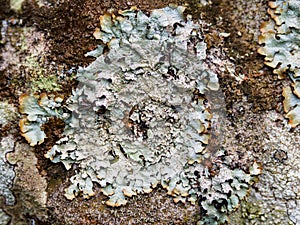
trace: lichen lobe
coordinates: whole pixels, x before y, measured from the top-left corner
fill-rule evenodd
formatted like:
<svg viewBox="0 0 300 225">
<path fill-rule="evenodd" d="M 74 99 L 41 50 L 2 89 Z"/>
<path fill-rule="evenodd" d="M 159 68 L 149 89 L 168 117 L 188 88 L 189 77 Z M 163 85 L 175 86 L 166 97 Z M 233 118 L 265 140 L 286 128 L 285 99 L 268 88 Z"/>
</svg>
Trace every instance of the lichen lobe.
<svg viewBox="0 0 300 225">
<path fill-rule="evenodd" d="M 259 38 L 259 43 L 265 45 L 257 49 L 259 53 L 265 56 L 265 64 L 273 68 L 273 72 L 279 76 L 282 79 L 288 76 L 293 83 L 292 87 L 284 87 L 283 96 L 285 97 L 284 104 L 284 109 L 286 113 L 286 118 L 289 119 L 289 123 L 291 127 L 295 127 L 300 124 L 299 111 L 300 100 L 299 97 L 299 84 L 300 66 L 299 62 L 300 55 L 299 48 L 300 44 L 299 40 L 300 32 L 300 22 L 299 24 L 300 13 L 299 9 L 300 5 L 299 1 L 295 0 L 288 0 L 284 1 L 280 0 L 270 1 L 268 12 L 271 18 L 270 20 L 263 23 L 261 27 L 261 35 Z"/>
</svg>

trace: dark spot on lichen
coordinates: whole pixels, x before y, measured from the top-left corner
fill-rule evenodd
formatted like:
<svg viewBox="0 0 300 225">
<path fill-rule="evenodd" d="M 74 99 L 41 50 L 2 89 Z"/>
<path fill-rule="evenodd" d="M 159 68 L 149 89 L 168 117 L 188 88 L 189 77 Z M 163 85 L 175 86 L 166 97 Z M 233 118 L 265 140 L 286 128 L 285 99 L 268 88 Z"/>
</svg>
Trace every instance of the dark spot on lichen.
<svg viewBox="0 0 300 225">
<path fill-rule="evenodd" d="M 284 161 L 288 159 L 288 156 L 286 151 L 279 149 L 275 151 L 273 155 L 273 158 L 277 161 L 281 163 L 285 162 Z"/>
</svg>

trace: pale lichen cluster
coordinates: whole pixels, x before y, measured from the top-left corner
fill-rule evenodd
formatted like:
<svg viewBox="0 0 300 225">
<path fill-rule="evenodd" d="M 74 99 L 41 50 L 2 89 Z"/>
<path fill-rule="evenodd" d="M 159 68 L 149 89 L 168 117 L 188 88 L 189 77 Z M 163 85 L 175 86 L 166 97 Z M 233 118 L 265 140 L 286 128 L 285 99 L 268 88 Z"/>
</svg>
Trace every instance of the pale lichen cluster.
<svg viewBox="0 0 300 225">
<path fill-rule="evenodd" d="M 291 87 L 285 87 L 283 91 L 283 96 L 285 97 L 284 104 L 284 109 L 287 114 L 285 115 L 289 120 L 291 126 L 294 127 L 300 124 L 300 84 L 299 80 L 300 72 L 300 49 L 300 2 L 297 0 L 278 0 L 274 1 L 270 1 L 268 12 L 271 17 L 270 20 L 263 23 L 261 29 L 262 34 L 259 38 L 259 42 L 265 46 L 259 48 L 258 52 L 265 56 L 265 64 L 275 69 L 272 71 L 282 79 L 287 74 L 293 83 Z"/>
<path fill-rule="evenodd" d="M 62 108 L 60 108 L 63 100 L 62 96 L 48 95 L 44 93 L 39 96 L 38 100 L 36 97 L 25 94 L 21 96 L 19 100 L 20 104 L 20 108 L 19 109 L 20 113 L 27 115 L 20 120 L 19 124 L 21 132 L 21 134 L 30 144 L 32 146 L 43 143 L 46 136 L 45 132 L 43 131 L 42 126 L 48 122 L 51 117 L 55 117 L 64 120 L 68 119 L 68 114 L 63 112 Z"/>
<path fill-rule="evenodd" d="M 0 224 L 5 224 L 3 225 L 9 224 L 10 220 L 11 219 L 9 215 L 7 215 L 0 207 Z"/>
<path fill-rule="evenodd" d="M 217 75 L 210 70 L 204 61 L 206 57 L 206 45 L 202 37 L 200 24 L 192 21 L 189 16 L 186 21 L 183 16 L 184 7 L 167 7 L 162 9 L 154 10 L 148 16 L 135 8 L 119 12 L 118 15 L 106 14 L 100 17 L 100 28 L 95 31 L 94 36 L 103 42 L 94 50 L 86 55 L 96 57 L 94 62 L 87 67 L 78 69 L 77 78 L 79 82 L 71 97 L 64 103 L 62 97 L 43 94 L 37 98 L 26 94 L 20 98 L 20 112 L 26 116 L 20 122 L 22 134 L 32 146 L 42 143 L 46 136 L 42 128 L 53 116 L 65 121 L 64 136 L 44 155 L 55 163 L 62 162 L 68 170 L 75 164 L 79 166 L 75 175 L 70 178 L 71 184 L 65 191 L 65 196 L 71 200 L 81 193 L 86 199 L 94 195 L 94 183 L 100 184 L 102 193 L 108 197 L 106 204 L 110 206 L 120 206 L 127 203 L 127 197 L 150 192 L 159 184 L 173 197 L 175 202 L 183 202 L 200 203 L 202 218 L 198 224 L 216 224 L 226 222 L 228 213 L 236 209 L 240 201 L 244 199 L 250 186 L 261 171 L 257 163 L 247 173 L 240 169 L 233 169 L 228 165 L 232 164 L 224 152 L 215 150 L 217 156 L 212 156 L 206 147 L 209 143 L 212 114 L 206 94 L 219 88 Z M 218 158 L 216 173 L 212 173 L 202 161 Z"/>
<path fill-rule="evenodd" d="M 251 185 L 257 181 L 257 177 L 261 172 L 261 165 L 255 162 L 250 168 L 248 174 L 239 168 L 233 169 L 228 166 L 231 160 L 229 156 L 227 156 L 225 151 L 221 150 L 217 152 L 214 164 L 217 168 L 217 174 L 214 175 L 207 173 L 207 167 L 200 166 L 198 165 L 188 172 L 188 176 L 191 180 L 192 186 L 197 187 L 194 190 L 199 198 L 199 203 L 201 210 L 201 219 L 197 224 L 206 224 L 213 225 L 224 224 L 229 221 L 228 215 L 239 207 L 241 201 L 245 199 L 248 194 Z M 195 174 L 197 174 L 197 178 L 195 178 Z"/>
<path fill-rule="evenodd" d="M 14 180 L 16 176 L 13 165 L 7 160 L 7 156 L 10 152 L 14 151 L 14 137 L 9 135 L 0 139 L 0 197 L 4 199 L 4 204 L 10 206 L 14 205 L 16 201 L 14 195 L 12 191 Z M 10 122 L 11 122 L 17 118 L 17 109 L 13 105 L 5 101 L 0 101 L 0 128 L 4 128 L 8 126 Z M 0 224 L 8 224 L 11 218 L 0 206 Z"/>
<path fill-rule="evenodd" d="M 13 105 L 8 103 L 9 102 L 1 101 L 0 104 L 0 126 L 3 127 L 7 125 L 10 122 L 15 119 L 16 119 L 16 116 L 17 110 Z"/>
<path fill-rule="evenodd" d="M 140 11 L 133 9 L 121 12 L 119 16 L 105 15 L 101 17 L 101 29 L 94 34 L 110 47 L 108 54 L 102 54 L 89 66 L 78 71 L 79 86 L 72 96 L 68 101 L 68 107 L 72 114 L 71 122 L 66 127 L 66 137 L 62 139 L 45 155 L 55 162 L 62 161 L 68 170 L 72 164 L 80 162 L 81 171 L 71 179 L 72 184 L 66 191 L 66 197 L 72 199 L 81 191 L 85 198 L 94 195 L 92 181 L 100 184 L 103 193 L 109 196 L 108 205 L 115 206 L 124 205 L 127 201 L 125 197 L 149 192 L 160 183 L 175 197 L 175 202 L 190 196 L 191 187 L 184 171 L 195 163 L 200 163 L 204 157 L 208 157 L 204 146 L 208 144 L 210 121 L 211 115 L 204 96 L 206 90 L 216 90 L 218 86 L 218 79 L 216 75 L 208 70 L 202 61 L 205 50 L 205 45 L 201 39 L 198 25 L 189 20 L 185 23 L 182 18 L 183 7 L 173 8 L 168 7 L 161 10 L 154 10 L 149 17 Z"/>
<path fill-rule="evenodd" d="M 5 199 L 5 204 L 8 205 L 13 205 L 15 202 L 15 198 L 11 190 L 15 176 L 15 173 L 13 169 L 13 166 L 7 161 L 6 156 L 9 152 L 12 152 L 14 148 L 14 144 L 13 137 L 11 136 L 7 136 L 0 141 L 0 196 L 3 196 Z"/>
<path fill-rule="evenodd" d="M 280 224 L 285 224 L 289 225 L 300 224 L 300 213 L 299 209 L 300 201 L 300 194 L 299 190 L 300 180 L 300 166 L 299 162 L 300 158 L 300 153 L 298 149 L 300 141 L 299 131 L 294 132 L 290 132 L 290 127 L 282 115 L 271 110 L 262 116 L 264 130 L 263 134 L 265 137 L 261 139 L 262 150 L 264 154 L 260 154 L 260 160 L 263 165 L 263 172 L 259 177 L 259 182 L 254 184 L 254 188 L 251 189 L 251 193 L 246 202 L 242 202 L 238 211 L 232 215 L 230 219 L 232 224 L 263 224 L 267 225 Z"/>
<path fill-rule="evenodd" d="M 14 150 L 14 144 L 13 137 L 11 135 L 1 138 L 0 140 L 0 196 L 4 196 L 5 204 L 8 205 L 13 205 L 15 202 L 15 198 L 11 190 L 13 186 L 13 182 L 15 177 L 15 173 L 13 169 L 13 167 L 7 160 L 6 155 Z M 7 102 L 1 101 L 0 104 L 0 128 L 3 128 L 9 125 L 9 123 L 16 119 L 17 118 L 16 113 L 17 113 L 17 109 L 11 104 Z"/>
</svg>

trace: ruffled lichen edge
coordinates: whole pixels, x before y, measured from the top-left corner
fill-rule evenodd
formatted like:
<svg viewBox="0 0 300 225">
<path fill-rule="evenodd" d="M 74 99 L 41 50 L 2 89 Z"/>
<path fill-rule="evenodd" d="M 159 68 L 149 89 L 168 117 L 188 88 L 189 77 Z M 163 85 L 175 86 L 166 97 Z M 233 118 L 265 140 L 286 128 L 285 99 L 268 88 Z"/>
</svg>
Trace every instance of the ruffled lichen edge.
<svg viewBox="0 0 300 225">
<path fill-rule="evenodd" d="M 273 68 L 273 72 L 279 76 L 282 79 L 288 76 L 293 84 L 289 87 L 285 87 L 283 91 L 284 101 L 284 111 L 291 127 L 297 127 L 300 123 L 299 111 L 300 99 L 299 91 L 300 75 L 300 52 L 299 50 L 300 44 L 299 40 L 300 36 L 300 2 L 296 0 L 278 0 L 274 1 L 269 1 L 269 7 L 268 12 L 271 18 L 267 21 L 262 23 L 261 30 L 261 35 L 259 38 L 259 44 L 264 45 L 258 49 L 258 53 L 265 56 L 265 64 Z"/>
</svg>

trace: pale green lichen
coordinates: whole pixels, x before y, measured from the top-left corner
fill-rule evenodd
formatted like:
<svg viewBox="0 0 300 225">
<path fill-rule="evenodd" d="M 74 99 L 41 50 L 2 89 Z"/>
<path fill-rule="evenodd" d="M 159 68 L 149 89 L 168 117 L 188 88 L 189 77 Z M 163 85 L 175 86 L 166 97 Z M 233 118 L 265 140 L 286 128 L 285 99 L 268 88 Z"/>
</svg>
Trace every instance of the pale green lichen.
<svg viewBox="0 0 300 225">
<path fill-rule="evenodd" d="M 259 53 L 265 56 L 265 64 L 273 68 L 274 73 L 279 75 L 281 79 L 287 74 L 288 74 L 293 83 L 292 90 L 285 88 L 283 94 L 285 98 L 284 102 L 286 115 L 292 127 L 294 127 L 300 124 L 299 112 L 300 96 L 299 86 L 300 68 L 300 21 L 300 2 L 297 0 L 277 0 L 275 1 L 269 1 L 269 7 L 270 7 L 268 11 L 271 17 L 269 21 L 263 23 L 261 30 L 262 34 L 259 38 L 259 43 L 265 45 L 257 50 Z M 289 101 L 293 99 L 293 103 Z"/>
<path fill-rule="evenodd" d="M 297 0 L 279 0 L 275 1 L 270 1 L 269 4 L 270 7 L 268 11 L 272 18 L 268 21 L 263 24 L 261 30 L 262 34 L 259 38 L 259 43 L 265 45 L 258 50 L 260 54 L 265 55 L 265 63 L 273 68 L 275 73 L 282 76 L 288 71 L 295 73 L 295 77 L 298 77 L 300 72 L 299 70 L 300 66 L 299 61 L 299 46 L 300 24 L 299 20 L 300 14 L 300 2 Z"/>
<path fill-rule="evenodd" d="M 195 169 L 190 171 L 191 178 L 196 184 L 192 186 L 198 186 L 197 195 L 199 196 L 202 218 L 197 224 L 203 224 L 216 225 L 226 223 L 228 220 L 228 215 L 239 207 L 241 201 L 245 199 L 248 194 L 250 186 L 257 180 L 257 176 L 261 173 L 261 165 L 255 162 L 250 168 L 249 173 L 244 172 L 240 169 L 231 169 L 226 164 L 230 161 L 227 157 L 224 151 L 219 151 L 217 154 L 217 161 L 215 162 L 218 167 L 218 173 L 212 177 L 202 169 L 206 169 L 202 167 L 196 166 Z M 195 180 L 195 172 L 200 175 Z"/>
<path fill-rule="evenodd" d="M 283 103 L 284 107 L 284 111 L 288 114 L 286 114 L 286 118 L 288 118 L 292 127 L 295 127 L 300 124 L 300 100 L 297 95 L 294 94 L 291 88 L 291 87 L 288 86 L 283 88 L 283 93 L 284 99 Z"/>
<path fill-rule="evenodd" d="M 48 122 L 51 117 L 55 117 L 61 119 L 66 120 L 69 114 L 64 113 L 60 107 L 63 100 L 63 96 L 57 96 L 51 95 L 41 94 L 38 100 L 36 97 L 28 95 L 22 95 L 19 100 L 20 104 L 20 113 L 27 115 L 20 120 L 20 125 L 21 135 L 26 138 L 26 139 L 30 144 L 32 146 L 43 143 L 46 135 L 42 129 L 43 125 Z"/>
<path fill-rule="evenodd" d="M 68 170 L 74 164 L 79 164 L 75 175 L 70 178 L 71 184 L 65 191 L 65 196 L 69 199 L 74 199 L 80 192 L 86 199 L 94 195 L 94 183 L 101 185 L 101 191 L 109 198 L 106 204 L 113 206 L 120 206 L 127 203 L 127 198 L 141 193 L 148 193 L 160 183 L 173 198 L 175 202 L 200 202 L 202 218 L 199 224 L 218 224 L 227 220 L 227 214 L 236 209 L 240 201 L 244 199 L 250 186 L 260 172 L 257 164 L 247 173 L 239 169 L 229 168 L 230 161 L 224 152 L 215 150 L 218 156 L 212 156 L 206 147 L 209 143 L 212 114 L 206 96 L 207 92 L 216 91 L 219 87 L 217 75 L 210 70 L 204 61 L 206 57 L 206 46 L 200 31 L 200 25 L 192 21 L 190 17 L 185 21 L 183 15 L 184 7 L 168 7 L 152 11 L 149 17 L 135 8 L 121 12 L 117 15 L 106 14 L 100 18 L 101 29 L 97 29 L 94 35 L 104 43 L 86 55 L 97 59 L 87 67 L 79 69 L 77 74 L 79 83 L 77 88 L 66 102 L 66 108 L 73 114 L 67 121 L 60 112 L 50 110 L 52 116 L 57 116 L 65 121 L 66 125 L 63 137 L 44 155 L 55 163 L 62 162 Z M 28 103 L 22 104 L 25 109 L 22 113 L 27 114 L 26 121 L 39 127 L 49 119 L 49 113 L 44 113 L 46 105 L 37 104 L 35 98 L 27 96 Z M 214 174 L 210 172 L 208 167 L 202 164 L 204 159 L 208 160 L 218 157 L 218 171 Z M 41 129 L 34 130 L 33 136 L 42 133 Z M 108 52 L 103 51 L 105 44 L 110 48 Z M 40 140 L 33 140 L 31 144 L 37 144 Z"/>
<path fill-rule="evenodd" d="M 66 196 L 72 200 L 81 190 L 86 198 L 93 195 L 92 182 L 97 182 L 103 187 L 102 191 L 111 197 L 106 203 L 113 206 L 126 204 L 125 196 L 130 196 L 140 193 L 150 192 L 158 183 L 162 183 L 175 198 L 185 198 L 191 188 L 183 172 L 185 168 L 194 163 L 200 163 L 204 157 L 209 157 L 204 150 L 209 138 L 208 130 L 210 126 L 211 115 L 202 95 L 208 90 L 218 90 L 218 79 L 215 73 L 210 72 L 202 61 L 205 56 L 205 45 L 198 30 L 199 26 L 190 20 L 184 22 L 182 16 L 183 7 L 154 10 L 149 17 L 141 12 L 133 9 L 124 11 L 117 17 L 112 20 L 112 15 L 101 16 L 101 29 L 96 36 L 100 37 L 112 49 L 106 54 L 101 54 L 89 67 L 79 70 L 78 74 L 79 86 L 72 96 L 68 101 L 68 107 L 73 113 L 72 121 L 66 128 L 66 136 L 45 155 L 55 162 L 62 161 L 68 170 L 72 163 L 80 162 L 81 172 L 70 180 L 74 183 L 66 191 Z"/>
</svg>

